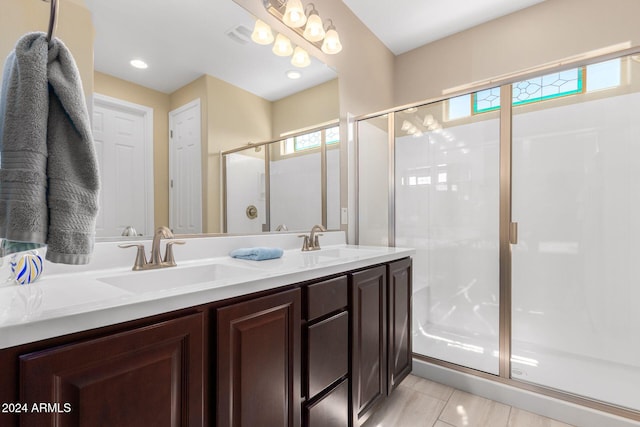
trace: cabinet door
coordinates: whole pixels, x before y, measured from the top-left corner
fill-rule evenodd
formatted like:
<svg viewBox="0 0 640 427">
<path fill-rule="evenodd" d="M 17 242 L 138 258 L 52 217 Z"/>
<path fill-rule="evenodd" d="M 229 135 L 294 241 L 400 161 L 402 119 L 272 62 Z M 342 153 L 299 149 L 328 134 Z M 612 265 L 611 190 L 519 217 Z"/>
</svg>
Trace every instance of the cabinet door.
<svg viewBox="0 0 640 427">
<path fill-rule="evenodd" d="M 411 372 L 412 366 L 411 335 L 411 303 L 412 281 L 412 260 L 408 258 L 388 264 L 389 287 L 388 291 L 389 303 L 388 301 L 389 310 L 388 335 L 389 343 L 388 391 L 389 395 L 401 381 Z"/>
<path fill-rule="evenodd" d="M 100 427 L 181 426 L 203 426 L 203 315 L 199 313 L 146 327 L 105 337 L 20 356 L 20 399 L 29 405 L 29 412 L 21 416 L 20 426 Z"/>
<path fill-rule="evenodd" d="M 301 391 L 300 386 L 300 354 L 301 290 L 295 289 L 217 309 L 217 331 L 217 380 L 218 384 L 217 405 L 217 427 L 298 427 L 300 423 Z"/>
<path fill-rule="evenodd" d="M 369 411 L 386 397 L 387 372 L 387 316 L 386 300 L 387 296 L 386 267 L 381 266 L 352 274 L 351 288 L 353 313 L 352 336 L 352 394 L 354 426 L 360 425 L 365 421 Z"/>
</svg>

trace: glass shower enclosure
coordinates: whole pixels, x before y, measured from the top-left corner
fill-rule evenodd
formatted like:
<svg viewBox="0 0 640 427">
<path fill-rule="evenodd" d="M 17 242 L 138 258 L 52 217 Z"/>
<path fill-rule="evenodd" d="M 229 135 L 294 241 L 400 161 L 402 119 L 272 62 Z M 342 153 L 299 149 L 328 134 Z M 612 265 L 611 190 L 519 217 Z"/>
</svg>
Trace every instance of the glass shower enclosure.
<svg viewBox="0 0 640 427">
<path fill-rule="evenodd" d="M 363 117 L 355 121 L 357 141 L 358 208 L 357 243 L 415 247 L 414 267 L 413 316 L 413 350 L 416 358 L 507 383 L 640 421 L 640 400 L 637 392 L 640 376 L 640 312 L 636 307 L 640 298 L 640 225 L 640 119 L 640 59 L 638 55 L 602 58 L 546 71 L 537 75 L 399 110 Z"/>
</svg>

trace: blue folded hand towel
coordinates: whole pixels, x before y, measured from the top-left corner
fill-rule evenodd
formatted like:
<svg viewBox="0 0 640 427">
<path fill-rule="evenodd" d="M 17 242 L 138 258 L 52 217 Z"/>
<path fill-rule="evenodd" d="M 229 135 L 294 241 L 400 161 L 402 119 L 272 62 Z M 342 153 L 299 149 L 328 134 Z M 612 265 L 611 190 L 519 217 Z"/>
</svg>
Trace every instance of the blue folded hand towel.
<svg viewBox="0 0 640 427">
<path fill-rule="evenodd" d="M 279 258 L 283 255 L 283 250 L 279 248 L 261 247 L 254 247 L 252 248 L 241 248 L 231 251 L 229 255 L 234 258 L 260 261 L 261 260 L 265 260 Z"/>
</svg>

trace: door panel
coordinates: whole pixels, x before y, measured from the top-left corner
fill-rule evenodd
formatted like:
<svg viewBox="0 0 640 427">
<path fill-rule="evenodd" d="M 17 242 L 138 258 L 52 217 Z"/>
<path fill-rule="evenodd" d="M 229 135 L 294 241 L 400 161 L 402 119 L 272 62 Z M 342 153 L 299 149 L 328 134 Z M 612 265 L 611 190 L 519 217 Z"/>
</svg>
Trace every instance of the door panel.
<svg viewBox="0 0 640 427">
<path fill-rule="evenodd" d="M 101 237 L 119 236 L 128 225 L 134 227 L 138 233 L 147 234 L 147 227 L 153 228 L 153 224 L 148 224 L 149 210 L 147 192 L 153 192 L 153 188 L 147 188 L 145 153 L 145 117 L 143 113 L 120 107 L 115 104 L 95 102 L 93 116 L 93 133 L 101 176 L 100 209 L 96 227 L 96 236 Z"/>
<path fill-rule="evenodd" d="M 178 109 L 170 112 L 170 198 L 170 227 L 174 233 L 187 234 L 196 234 L 202 232 L 202 196 L 201 133 L 200 102 L 197 100 Z"/>
<path fill-rule="evenodd" d="M 300 346 L 301 290 L 296 289 L 236 304 L 219 309 L 217 313 L 218 327 L 218 364 L 217 427 L 298 427 L 300 423 L 301 392 L 300 385 Z"/>
<path fill-rule="evenodd" d="M 203 346 L 202 337 L 203 323 L 201 313 L 111 336 L 20 356 L 20 401 L 30 404 L 50 403 L 56 406 L 42 412 L 32 411 L 21 415 L 20 425 L 24 427 L 50 425 L 65 427 L 80 427 L 203 426 Z"/>
<path fill-rule="evenodd" d="M 387 291 L 386 268 L 382 266 L 352 274 L 351 290 L 353 306 L 352 380 L 352 393 L 354 425 L 361 425 L 366 419 L 372 408 L 385 399 L 387 379 L 387 309 L 386 305 Z"/>
<path fill-rule="evenodd" d="M 388 288 L 389 308 L 388 335 L 389 339 L 388 382 L 388 394 L 412 371 L 411 321 L 412 262 L 411 258 L 388 264 L 388 275 L 389 281 Z"/>
</svg>

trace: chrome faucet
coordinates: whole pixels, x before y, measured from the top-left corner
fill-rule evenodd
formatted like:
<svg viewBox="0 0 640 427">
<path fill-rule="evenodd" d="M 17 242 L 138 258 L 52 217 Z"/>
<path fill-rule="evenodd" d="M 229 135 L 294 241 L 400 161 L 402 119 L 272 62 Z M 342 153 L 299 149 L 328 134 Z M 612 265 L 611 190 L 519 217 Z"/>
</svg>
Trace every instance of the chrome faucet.
<svg viewBox="0 0 640 427">
<path fill-rule="evenodd" d="M 173 254 L 173 245 L 178 244 L 183 244 L 186 242 L 174 240 L 167 242 L 166 246 L 164 260 L 161 255 L 160 244 L 162 238 L 169 239 L 173 239 L 174 235 L 169 228 L 162 226 L 157 228 L 152 242 L 151 259 L 147 261 L 145 253 L 145 249 L 143 244 L 123 244 L 118 246 L 122 248 L 136 247 L 137 251 L 136 258 L 132 270 L 136 271 L 141 270 L 145 270 L 161 268 L 172 267 L 177 265 Z"/>
<path fill-rule="evenodd" d="M 317 224 L 312 227 L 309 235 L 300 235 L 297 237 L 301 237 L 304 239 L 303 242 L 302 251 L 311 251 L 320 249 L 319 238 L 317 238 L 323 234 L 317 234 L 317 232 L 321 232 L 328 231 L 321 225 Z"/>
</svg>

